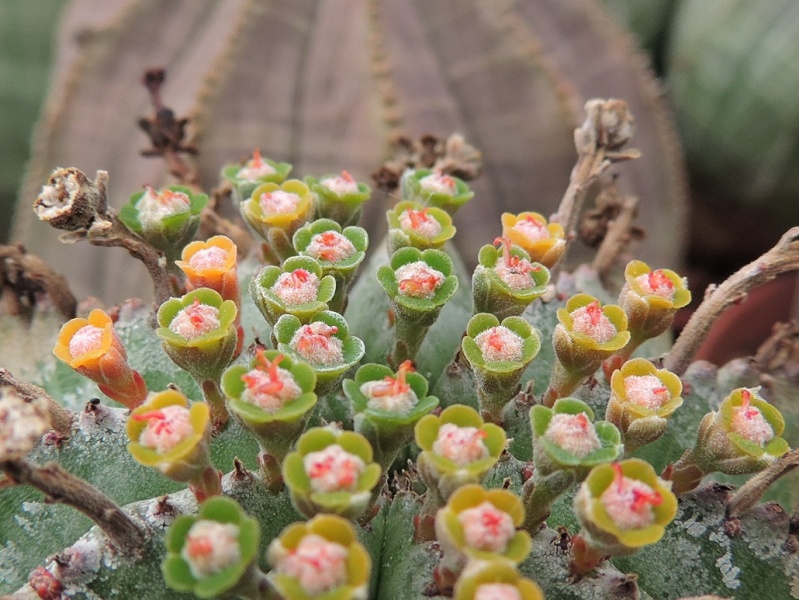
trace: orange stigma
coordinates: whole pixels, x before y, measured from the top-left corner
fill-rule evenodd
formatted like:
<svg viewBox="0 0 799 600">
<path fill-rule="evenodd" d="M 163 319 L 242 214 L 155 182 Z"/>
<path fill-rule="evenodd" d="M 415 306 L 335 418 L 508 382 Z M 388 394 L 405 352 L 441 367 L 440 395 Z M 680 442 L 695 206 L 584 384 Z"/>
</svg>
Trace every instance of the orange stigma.
<svg viewBox="0 0 799 600">
<path fill-rule="evenodd" d="M 540 270 L 540 265 L 533 265 L 527 261 L 515 255 L 511 254 L 511 250 L 512 242 L 506 237 L 496 237 L 493 243 L 495 245 L 501 245 L 505 263 L 509 269 L 525 274 L 532 272 L 536 272 Z"/>
<path fill-rule="evenodd" d="M 431 218 L 427 215 L 429 208 L 424 208 L 420 210 L 416 210 L 410 209 L 407 211 L 409 220 L 411 221 L 411 227 L 416 229 L 425 224 Z"/>
<path fill-rule="evenodd" d="M 253 153 L 252 159 L 250 163 L 250 167 L 258 168 L 262 167 L 264 163 L 261 156 L 260 149 L 256 148 Z"/>
<path fill-rule="evenodd" d="M 406 381 L 406 374 L 415 371 L 410 360 L 405 360 L 400 364 L 396 378 L 390 376 L 386 376 L 383 381 L 382 385 L 374 387 L 371 391 L 372 397 L 381 397 L 399 395 L 407 392 L 410 388 Z"/>
<path fill-rule="evenodd" d="M 664 287 L 668 289 L 674 289 L 674 284 L 668 276 L 661 269 L 657 269 L 648 274 L 648 280 L 650 287 L 654 290 Z"/>
</svg>

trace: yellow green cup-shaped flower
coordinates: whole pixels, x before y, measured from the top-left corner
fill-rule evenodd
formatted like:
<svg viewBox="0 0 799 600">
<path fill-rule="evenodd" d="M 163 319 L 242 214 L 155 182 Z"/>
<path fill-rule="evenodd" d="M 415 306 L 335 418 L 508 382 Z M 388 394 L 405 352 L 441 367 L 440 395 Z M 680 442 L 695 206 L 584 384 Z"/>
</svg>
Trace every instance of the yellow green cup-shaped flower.
<svg viewBox="0 0 799 600">
<path fill-rule="evenodd" d="M 525 250 L 529 255 L 531 261 L 539 263 L 550 269 L 558 261 L 565 251 L 565 233 L 563 227 L 558 223 L 548 223 L 543 215 L 533 212 L 523 212 L 516 215 L 509 213 L 503 213 L 501 217 L 503 237 L 507 238 L 514 244 Z"/>
<path fill-rule="evenodd" d="M 492 560 L 482 560 L 470 562 L 458 581 L 454 589 L 453 600 L 481 600 L 485 598 L 518 598 L 522 600 L 544 600 L 544 596 L 540 587 L 532 580 L 522 577 L 512 562 L 497 558 Z"/>
</svg>

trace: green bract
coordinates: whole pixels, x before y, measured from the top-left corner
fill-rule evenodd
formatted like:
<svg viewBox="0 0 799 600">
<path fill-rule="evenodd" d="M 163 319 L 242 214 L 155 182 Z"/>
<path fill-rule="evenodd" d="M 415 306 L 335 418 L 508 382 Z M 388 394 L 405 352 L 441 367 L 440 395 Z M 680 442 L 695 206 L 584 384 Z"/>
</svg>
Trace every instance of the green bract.
<svg viewBox="0 0 799 600">
<path fill-rule="evenodd" d="M 464 405 L 454 405 L 444 409 L 439 416 L 425 415 L 415 426 L 415 441 L 422 450 L 417 462 L 418 467 L 428 486 L 428 494 L 432 490 L 439 495 L 441 500 L 446 501 L 457 488 L 468 483 L 481 483 L 490 468 L 495 465 L 506 444 L 506 435 L 502 428 L 491 423 L 486 423 L 474 409 Z M 433 447 L 438 438 L 440 429 L 445 423 L 461 427 L 475 428 L 487 451 L 487 456 L 462 466 L 451 459 L 436 452 Z"/>
<path fill-rule="evenodd" d="M 347 521 L 335 515 L 318 515 L 306 522 L 295 523 L 285 528 L 278 537 L 270 543 L 267 553 L 267 559 L 272 569 L 268 576 L 269 581 L 282 598 L 294 600 L 367 600 L 371 565 L 370 556 L 359 542 L 353 526 Z M 312 594 L 305 590 L 297 578 L 282 571 L 281 564 L 287 556 L 294 555 L 297 548 L 306 536 L 318 536 L 342 546 L 347 549 L 346 564 L 346 583 L 318 594 Z"/>
<path fill-rule="evenodd" d="M 227 369 L 222 378 L 221 387 L 227 398 L 227 405 L 229 409 L 257 439 L 261 450 L 275 458 L 278 462 L 282 461 L 288 452 L 292 443 L 298 438 L 305 426 L 308 415 L 316 404 L 318 396 L 313 392 L 316 382 L 316 376 L 312 368 L 305 363 L 295 363 L 288 357 L 277 351 L 272 350 L 259 353 L 250 362 L 249 367 L 242 365 L 236 365 Z M 247 387 L 247 382 L 241 378 L 253 369 L 268 370 L 262 357 L 272 364 L 280 357 L 277 363 L 280 368 L 290 372 L 301 393 L 295 398 L 288 401 L 275 411 L 269 411 L 243 399 L 242 394 Z"/>
<path fill-rule="evenodd" d="M 478 263 L 472 278 L 472 289 L 475 313 L 490 313 L 501 319 L 510 316 L 519 316 L 536 299 L 545 294 L 550 278 L 550 274 L 547 268 L 537 263 L 533 263 L 534 270 L 531 271 L 531 286 L 517 290 L 513 289 L 504 281 L 500 278 L 495 269 L 499 260 L 504 258 L 504 250 L 489 244 L 481 247 L 478 257 Z M 520 246 L 512 245 L 508 252 L 511 259 L 525 260 L 529 261 L 529 255 Z"/>
<path fill-rule="evenodd" d="M 362 204 L 371 197 L 371 188 L 363 182 L 357 182 L 358 192 L 352 193 L 338 194 L 322 183 L 326 179 L 335 179 L 337 175 L 326 175 L 318 179 L 306 176 L 305 181 L 316 197 L 316 218 L 324 218 L 333 220 L 343 227 L 357 224 L 360 218 L 362 210 Z M 341 177 L 345 176 L 345 171 Z"/>
<path fill-rule="evenodd" d="M 289 489 L 292 501 L 299 512 L 309 518 L 319 513 L 334 513 L 350 519 L 359 518 L 372 504 L 373 490 L 381 478 L 381 467 L 373 462 L 372 448 L 364 436 L 352 431 L 343 431 L 330 427 L 311 429 L 301 436 L 297 443 L 296 451 L 289 454 L 283 462 L 283 477 Z M 364 464 L 364 468 L 350 490 L 322 491 L 313 491 L 311 479 L 306 471 L 304 460 L 309 453 L 321 451 L 331 446 L 338 446 L 345 451 L 360 458 Z"/>
<path fill-rule="evenodd" d="M 208 202 L 208 196 L 201 193 L 194 193 L 190 188 L 182 186 L 169 186 L 156 191 L 149 188 L 132 195 L 127 203 L 120 208 L 119 218 L 125 226 L 165 254 L 168 260 L 173 261 L 180 258 L 182 250 L 193 238 L 200 224 L 200 213 Z M 139 204 L 145 194 L 154 193 L 160 196 L 171 192 L 184 194 L 189 198 L 189 204 L 185 210 L 159 218 L 156 214 L 150 216 L 140 211 Z"/>
<path fill-rule="evenodd" d="M 442 209 L 431 207 L 425 208 L 419 203 L 407 200 L 397 203 L 393 209 L 387 211 L 388 229 L 388 251 L 390 255 L 401 248 L 410 246 L 422 250 L 430 248 L 439 249 L 449 240 L 454 237 L 456 230 L 452 223 L 452 217 Z M 400 216 L 406 211 L 423 211 L 427 217 L 436 221 L 440 226 L 440 232 L 433 236 L 427 236 L 420 233 L 414 228 L 406 228 L 401 225 Z"/>
<path fill-rule="evenodd" d="M 453 600 L 474 600 L 482 585 L 491 584 L 503 584 L 511 586 L 517 591 L 521 600 L 544 600 L 544 596 L 539 586 L 534 581 L 522 577 L 511 562 L 497 558 L 492 560 L 474 561 L 467 567 L 455 586 Z"/>
<path fill-rule="evenodd" d="M 237 344 L 237 334 L 234 324 L 237 313 L 235 303 L 231 300 L 224 301 L 217 291 L 206 288 L 199 288 L 179 298 L 173 298 L 162 304 L 157 313 L 158 328 L 155 333 L 162 339 L 162 345 L 166 353 L 178 366 L 187 371 L 199 382 L 209 379 L 217 381 L 230 362 Z M 203 305 L 211 306 L 218 309 L 219 326 L 208 332 L 188 340 L 171 330 L 170 326 L 177 315 L 183 310 L 193 305 L 195 301 Z"/>
<path fill-rule="evenodd" d="M 413 428 L 420 419 L 439 405 L 439 399 L 434 396 L 428 396 L 428 382 L 421 374 L 413 372 L 404 373 L 404 378 L 417 400 L 416 404 L 407 412 L 392 411 L 369 406 L 369 399 L 361 392 L 361 387 L 368 382 L 384 381 L 388 378 L 396 380 L 399 375 L 384 365 L 370 363 L 361 366 L 356 372 L 354 380 L 346 378 L 342 385 L 345 394 L 352 404 L 355 430 L 364 435 L 370 443 L 374 451 L 374 459 L 385 472 L 394 460 L 398 452 L 413 439 Z"/>
<path fill-rule="evenodd" d="M 259 155 L 259 159 L 274 169 L 274 173 L 261 176 L 253 180 L 239 177 L 238 174 L 244 167 L 252 166 L 253 160 L 247 161 L 246 165 L 234 164 L 225 166 L 222 170 L 222 176 L 232 184 L 233 190 L 233 196 L 237 203 L 247 200 L 252 196 L 252 192 L 261 184 L 269 182 L 280 184 L 286 179 L 292 170 L 293 166 L 289 163 L 277 162 L 267 158 L 261 158 Z"/>
<path fill-rule="evenodd" d="M 254 303 L 269 324 L 273 327 L 279 318 L 285 314 L 295 315 L 302 323 L 307 323 L 314 313 L 327 309 L 327 304 L 335 294 L 336 288 L 336 281 L 331 275 L 323 276 L 322 268 L 319 263 L 311 258 L 294 256 L 285 260 L 282 267 L 274 266 L 266 266 L 252 279 L 249 288 L 251 297 Z M 299 270 L 305 271 L 317 277 L 319 282 L 315 297 L 312 301 L 295 304 L 287 304 L 273 289 L 281 275 L 294 273 Z"/>
<path fill-rule="evenodd" d="M 515 316 L 505 318 L 501 323 L 497 317 L 491 314 L 479 313 L 471 318 L 467 326 L 466 335 L 462 340 L 461 348 L 475 375 L 483 414 L 491 416 L 491 420 L 498 423 L 502 422 L 502 409 L 516 395 L 519 382 L 525 369 L 538 353 L 541 345 L 539 332 L 523 319 Z M 487 360 L 475 339 L 481 334 L 500 325 L 521 338 L 521 356 L 516 360 Z M 502 345 L 501 339 L 495 344 Z"/>
<path fill-rule="evenodd" d="M 223 497 L 214 497 L 201 504 L 198 516 L 184 515 L 178 517 L 168 530 L 165 541 L 168 554 L 162 564 L 162 572 L 167 585 L 176 591 L 191 592 L 200 598 L 212 598 L 227 594 L 236 595 L 236 589 L 248 589 L 252 584 L 251 579 L 260 539 L 260 527 L 257 520 L 247 516 L 234 500 Z M 182 554 L 189 531 L 193 525 L 200 521 L 210 521 L 237 526 L 240 561 L 206 577 L 198 578 L 193 575 L 188 563 Z"/>
<path fill-rule="evenodd" d="M 435 207 L 442 209 L 451 215 L 455 214 L 460 208 L 474 196 L 468 185 L 462 180 L 456 177 L 446 176 L 451 178 L 455 185 L 455 194 L 450 194 L 425 190 L 419 182 L 424 178 L 437 172 L 426 169 L 417 169 L 415 170 L 407 170 L 403 174 L 400 182 L 403 199 L 416 201 L 426 206 Z"/>
<path fill-rule="evenodd" d="M 340 314 L 330 311 L 322 311 L 313 315 L 305 326 L 295 315 L 283 315 L 275 325 L 273 332 L 280 351 L 292 357 L 294 361 L 307 362 L 315 372 L 317 380 L 315 391 L 318 396 L 323 396 L 334 390 L 339 384 L 346 372 L 358 363 L 365 353 L 365 346 L 359 338 L 350 335 L 348 323 Z M 307 327 L 315 323 L 321 323 L 337 329 L 332 335 L 342 341 L 343 361 L 334 364 L 326 365 L 313 362 L 299 350 L 289 345 L 295 335 L 301 327 Z"/>
</svg>

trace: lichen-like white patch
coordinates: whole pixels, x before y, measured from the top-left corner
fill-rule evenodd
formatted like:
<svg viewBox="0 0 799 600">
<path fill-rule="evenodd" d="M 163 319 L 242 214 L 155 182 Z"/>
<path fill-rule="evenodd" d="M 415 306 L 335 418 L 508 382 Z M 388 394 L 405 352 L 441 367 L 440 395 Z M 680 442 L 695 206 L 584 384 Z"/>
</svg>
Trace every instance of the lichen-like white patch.
<svg viewBox="0 0 799 600">
<path fill-rule="evenodd" d="M 90 325 L 86 325 L 75 332 L 69 342 L 68 347 L 70 355 L 74 358 L 81 357 L 88 353 L 96 351 L 101 348 L 103 337 L 103 329 Z"/>
<path fill-rule="evenodd" d="M 318 493 L 323 492 L 354 491 L 357 486 L 359 478 L 365 467 L 364 461 L 358 456 L 348 452 L 335 443 L 317 452 L 311 452 L 304 456 L 303 461 L 304 469 L 309 478 L 312 490 Z"/>
<path fill-rule="evenodd" d="M 217 246 L 212 246 L 202 249 L 196 252 L 188 261 L 189 265 L 198 270 L 207 269 L 217 269 L 225 266 L 229 256 L 228 251 Z"/>
<path fill-rule="evenodd" d="M 343 260 L 353 255 L 357 251 L 352 242 L 342 234 L 335 231 L 327 231 L 314 235 L 305 251 L 317 260 L 328 262 L 335 262 Z"/>
<path fill-rule="evenodd" d="M 730 589 L 737 589 L 741 587 L 741 583 L 738 578 L 741 572 L 740 568 L 734 565 L 734 559 L 732 554 L 729 549 L 715 561 L 715 564 L 722 576 L 722 580 L 726 587 Z"/>
<path fill-rule="evenodd" d="M 416 261 L 400 266 L 395 272 L 395 276 L 398 283 L 399 292 L 406 296 L 418 298 L 429 299 L 433 297 L 437 289 L 441 286 L 445 279 L 444 274 L 428 265 L 423 261 Z"/>
<path fill-rule="evenodd" d="M 440 172 L 434 172 L 420 179 L 419 182 L 421 189 L 427 192 L 439 194 L 444 194 L 452 196 L 457 192 L 457 185 L 455 180 L 452 176 L 445 175 Z"/>
<path fill-rule="evenodd" d="M 482 430 L 472 427 L 460 427 L 451 423 L 445 423 L 440 427 L 436 441 L 432 445 L 433 452 L 454 462 L 457 466 L 464 467 L 489 455 L 489 451 L 483 441 L 486 434 Z"/>
<path fill-rule="evenodd" d="M 342 340 L 335 336 L 337 329 L 322 322 L 314 322 L 308 325 L 301 326 L 295 333 L 290 341 L 289 346 L 304 358 L 310 364 L 318 366 L 330 366 L 341 364 L 344 359 Z"/>
<path fill-rule="evenodd" d="M 79 583 L 91 580 L 101 570 L 101 549 L 97 539 L 81 538 L 72 545 L 59 553 L 56 563 L 56 577 L 64 584 Z"/>
<path fill-rule="evenodd" d="M 199 580 L 210 576 L 236 564 L 241 560 L 241 551 L 239 543 L 239 529 L 235 524 L 203 520 L 199 520 L 193 524 L 188 533 L 182 550 L 181 555 L 188 564 L 192 575 Z"/>
<path fill-rule="evenodd" d="M 192 305 L 188 306 L 177 313 L 169 325 L 169 329 L 184 339 L 190 341 L 210 332 L 220 327 L 219 311 L 216 307 L 196 302 Z"/>
<path fill-rule="evenodd" d="M 612 339 L 618 332 L 616 328 L 610 320 L 605 315 L 598 303 L 593 303 L 577 309 L 570 313 L 573 331 L 587 336 L 599 344 L 605 343 Z"/>
<path fill-rule="evenodd" d="M 187 194 L 167 189 L 157 192 L 153 187 L 147 187 L 145 191 L 136 204 L 140 224 L 145 231 L 159 229 L 164 218 L 190 211 L 190 200 Z"/>
<path fill-rule="evenodd" d="M 474 596 L 474 600 L 522 600 L 521 594 L 517 587 L 511 584 L 499 583 L 486 583 L 477 587 Z"/>
<path fill-rule="evenodd" d="M 286 403 L 298 397 L 303 392 L 289 370 L 278 368 L 273 372 L 260 369 L 252 369 L 242 377 L 246 386 L 241 395 L 241 400 L 254 405 L 268 412 L 278 411 Z"/>
<path fill-rule="evenodd" d="M 635 281 L 643 293 L 649 295 L 654 295 L 668 299 L 673 299 L 676 289 L 674 284 L 661 270 L 655 270 L 650 273 L 641 275 L 635 278 Z"/>
<path fill-rule="evenodd" d="M 194 430 L 189 417 L 189 409 L 183 406 L 173 405 L 159 410 L 134 416 L 142 419 L 146 419 L 147 423 L 142 431 L 138 441 L 141 445 L 154 450 L 161 454 L 168 452 L 194 434 Z"/>
<path fill-rule="evenodd" d="M 653 375 L 638 376 L 632 375 L 624 378 L 623 382 L 626 395 L 628 401 L 633 403 L 653 410 L 657 410 L 670 400 L 670 395 L 668 390 L 657 376 Z"/>
<path fill-rule="evenodd" d="M 319 183 L 338 196 L 343 196 L 351 194 L 357 194 L 359 191 L 358 185 L 354 178 L 346 171 L 344 170 L 340 176 L 325 178 L 320 181 Z"/>
<path fill-rule="evenodd" d="M 300 541 L 296 548 L 287 552 L 274 569 L 280 574 L 294 577 L 306 594 L 314 597 L 339 587 L 347 582 L 347 563 L 348 551 L 344 546 L 328 540 L 316 534 L 307 534 Z"/>
<path fill-rule="evenodd" d="M 585 412 L 577 414 L 554 414 L 543 437 L 570 453 L 582 459 L 601 447 L 601 443 L 593 425 Z"/>
<path fill-rule="evenodd" d="M 320 281 L 316 275 L 304 269 L 297 269 L 291 272 L 281 274 L 277 279 L 275 283 L 270 289 L 286 306 L 295 306 L 315 301 L 317 297 Z"/>
<path fill-rule="evenodd" d="M 508 543 L 515 534 L 515 525 L 510 515 L 496 507 L 488 501 L 484 501 L 480 505 L 464 510 L 458 514 L 458 520 L 462 526 L 467 546 L 481 550 L 496 553 L 502 553 L 506 551 Z"/>
<path fill-rule="evenodd" d="M 394 386 L 383 381 L 369 381 L 360 386 L 360 392 L 368 399 L 367 404 L 369 408 L 397 413 L 404 415 L 408 414 L 418 402 L 418 398 L 413 390 L 408 386 L 406 390 L 395 393 L 390 389 Z"/>
<path fill-rule="evenodd" d="M 429 215 L 426 210 L 419 210 L 407 209 L 400 213 L 398 218 L 401 228 L 408 232 L 413 232 L 427 239 L 431 239 L 441 233 L 442 227 L 440 223 L 434 218 Z"/>
<path fill-rule="evenodd" d="M 622 476 L 613 481 L 609 487 L 600 495 L 600 500 L 608 515 L 621 530 L 639 529 L 652 525 L 655 521 L 655 515 L 652 509 L 654 499 L 660 497 L 655 490 L 643 482 Z"/>
<path fill-rule="evenodd" d="M 523 354 L 523 346 L 524 340 L 518 335 L 506 327 L 500 325 L 495 327 L 490 328 L 482 332 L 475 337 L 475 342 L 482 353 L 483 359 L 487 362 L 512 362 L 521 361 Z"/>
<path fill-rule="evenodd" d="M 259 204 L 264 215 L 267 216 L 290 214 L 296 211 L 301 199 L 297 194 L 278 189 L 271 192 L 262 194 L 259 200 Z"/>
</svg>

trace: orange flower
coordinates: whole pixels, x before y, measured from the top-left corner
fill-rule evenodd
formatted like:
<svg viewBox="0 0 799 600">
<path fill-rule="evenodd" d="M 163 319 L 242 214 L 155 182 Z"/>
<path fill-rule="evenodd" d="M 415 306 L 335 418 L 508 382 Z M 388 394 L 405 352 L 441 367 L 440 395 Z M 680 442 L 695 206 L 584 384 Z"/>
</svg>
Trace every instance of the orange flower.
<svg viewBox="0 0 799 600">
<path fill-rule="evenodd" d="M 147 388 L 140 374 L 129 367 L 125 349 L 115 332 L 111 318 L 103 310 L 95 309 L 89 315 L 88 319 L 77 318 L 71 320 L 62 327 L 54 349 L 54 355 L 81 374 L 93 380 L 105 395 L 131 409 L 141 404 L 147 396 Z"/>
<path fill-rule="evenodd" d="M 517 215 L 509 213 L 503 213 L 501 217 L 503 228 L 503 237 L 509 238 L 513 244 L 520 246 L 530 255 L 530 260 L 551 268 L 560 258 L 565 250 L 565 235 L 563 227 L 557 223 L 547 223 L 546 219 L 538 213 L 532 212 L 523 212 Z"/>
</svg>

